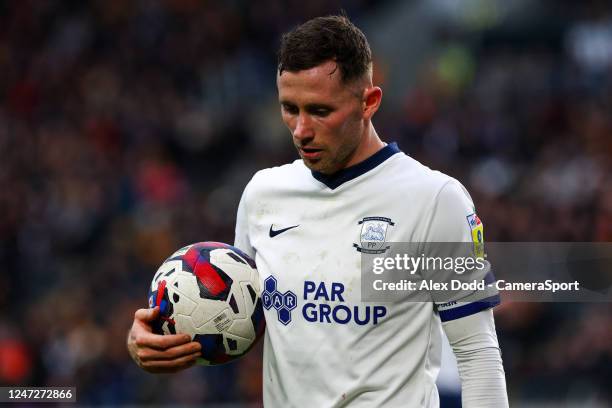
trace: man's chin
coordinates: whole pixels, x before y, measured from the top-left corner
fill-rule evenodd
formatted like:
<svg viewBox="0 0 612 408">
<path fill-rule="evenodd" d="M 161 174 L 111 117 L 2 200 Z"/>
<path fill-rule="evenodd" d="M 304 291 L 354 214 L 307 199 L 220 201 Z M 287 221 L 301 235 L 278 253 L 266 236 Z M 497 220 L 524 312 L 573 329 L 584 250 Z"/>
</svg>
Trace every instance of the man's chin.
<svg viewBox="0 0 612 408">
<path fill-rule="evenodd" d="M 323 167 L 320 164 L 320 160 L 309 160 L 302 158 L 302 160 L 305 166 L 314 171 L 321 171 L 319 170 Z"/>
<path fill-rule="evenodd" d="M 313 160 L 309 160 L 302 158 L 302 160 L 306 167 L 313 171 L 328 175 L 335 173 L 338 169 L 333 168 L 320 159 Z"/>
<path fill-rule="evenodd" d="M 321 159 L 309 159 L 302 157 L 301 158 L 305 166 L 314 171 L 322 171 L 320 170 L 325 168 L 324 163 L 322 163 Z"/>
</svg>

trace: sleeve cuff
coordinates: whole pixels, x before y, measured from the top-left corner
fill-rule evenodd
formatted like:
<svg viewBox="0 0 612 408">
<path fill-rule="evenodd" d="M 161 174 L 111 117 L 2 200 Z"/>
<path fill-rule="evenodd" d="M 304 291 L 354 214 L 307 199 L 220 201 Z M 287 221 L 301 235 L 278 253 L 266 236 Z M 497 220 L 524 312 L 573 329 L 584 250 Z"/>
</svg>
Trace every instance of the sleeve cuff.
<svg viewBox="0 0 612 408">
<path fill-rule="evenodd" d="M 454 320 L 477 313 L 483 310 L 491 308 L 497 306 L 500 302 L 500 297 L 498 293 L 496 295 L 477 301 L 450 309 L 439 311 L 440 318 L 442 322 Z"/>
</svg>

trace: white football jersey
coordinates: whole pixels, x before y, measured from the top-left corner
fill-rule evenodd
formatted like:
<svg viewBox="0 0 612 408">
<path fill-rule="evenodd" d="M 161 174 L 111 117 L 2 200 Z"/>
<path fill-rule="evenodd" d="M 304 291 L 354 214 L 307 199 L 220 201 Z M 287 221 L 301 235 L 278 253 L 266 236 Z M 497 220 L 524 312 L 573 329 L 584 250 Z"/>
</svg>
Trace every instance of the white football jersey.
<svg viewBox="0 0 612 408">
<path fill-rule="evenodd" d="M 472 200 L 461 184 L 451 177 L 430 169 L 401 152 L 395 144 L 389 144 L 363 162 L 330 176 L 311 171 L 299 160 L 287 165 L 259 171 L 245 188 L 238 210 L 235 245 L 255 259 L 261 280 L 267 327 L 264 348 L 264 405 L 270 407 L 437 407 L 439 403 L 435 382 L 440 365 L 442 322 L 476 313 L 500 302 L 498 295 L 469 297 L 469 301 L 439 305 L 429 302 L 361 302 L 361 239 L 364 220 L 375 219 L 388 225 L 381 231 L 371 231 L 382 236 L 383 242 L 471 242 L 474 234 L 482 234 L 482 224 L 475 214 Z"/>
</svg>

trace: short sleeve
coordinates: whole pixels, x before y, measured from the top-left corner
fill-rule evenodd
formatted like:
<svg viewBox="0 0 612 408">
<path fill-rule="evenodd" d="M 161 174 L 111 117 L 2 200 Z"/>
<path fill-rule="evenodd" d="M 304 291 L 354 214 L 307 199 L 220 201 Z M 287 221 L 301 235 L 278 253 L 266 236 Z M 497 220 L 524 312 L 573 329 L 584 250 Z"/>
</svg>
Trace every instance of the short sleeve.
<svg viewBox="0 0 612 408">
<path fill-rule="evenodd" d="M 253 259 L 255 259 L 255 250 L 252 246 L 249 234 L 249 228 L 247 202 L 248 191 L 249 185 L 247 185 L 244 190 L 239 203 L 236 218 L 235 235 L 234 246 L 240 249 Z"/>
<path fill-rule="evenodd" d="M 464 317 L 495 306 L 500 303 L 499 294 L 494 284 L 495 279 L 489 262 L 484 258 L 484 225 L 476 213 L 472 200 L 467 191 L 458 181 L 451 178 L 441 189 L 435 199 L 432 213 L 425 235 L 425 250 L 428 255 L 446 260 L 451 259 L 455 262 L 452 271 L 437 272 L 427 277 L 443 282 L 448 285 L 449 291 L 438 292 L 434 299 L 438 311 L 443 322 Z M 465 267 L 465 262 L 473 262 L 478 257 L 481 267 Z M 480 286 L 474 284 L 470 287 L 459 286 L 457 282 L 465 283 L 478 282 Z M 456 267 L 463 262 L 463 268 Z M 472 261 L 465 260 L 472 257 Z"/>
</svg>

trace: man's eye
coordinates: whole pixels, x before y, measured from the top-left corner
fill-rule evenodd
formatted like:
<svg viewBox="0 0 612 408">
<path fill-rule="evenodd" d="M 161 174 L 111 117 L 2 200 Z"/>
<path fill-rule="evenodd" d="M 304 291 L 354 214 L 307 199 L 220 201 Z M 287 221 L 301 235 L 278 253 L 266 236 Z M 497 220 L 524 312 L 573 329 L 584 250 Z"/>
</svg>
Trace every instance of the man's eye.
<svg viewBox="0 0 612 408">
<path fill-rule="evenodd" d="M 288 113 L 291 114 L 296 114 L 298 113 L 298 109 L 294 106 L 288 105 L 282 105 L 283 110 Z"/>
<path fill-rule="evenodd" d="M 322 117 L 328 116 L 330 112 L 328 109 L 318 109 L 313 112 L 314 115 Z"/>
</svg>

